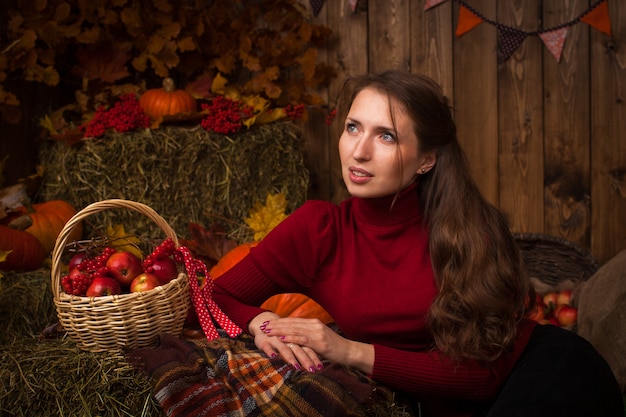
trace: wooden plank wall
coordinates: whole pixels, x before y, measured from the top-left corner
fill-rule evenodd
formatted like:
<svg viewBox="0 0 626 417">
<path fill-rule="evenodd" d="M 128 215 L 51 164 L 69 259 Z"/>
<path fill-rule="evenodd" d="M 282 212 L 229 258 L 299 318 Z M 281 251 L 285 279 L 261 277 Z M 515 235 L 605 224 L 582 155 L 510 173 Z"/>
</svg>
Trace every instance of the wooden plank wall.
<svg viewBox="0 0 626 417">
<path fill-rule="evenodd" d="M 319 57 L 337 66 L 339 76 L 324 94 L 332 103 L 342 79 L 347 75 L 390 68 L 399 68 L 428 74 L 440 83 L 455 109 L 459 138 L 468 156 L 475 179 L 487 199 L 507 214 L 514 232 L 541 233 L 564 237 L 590 249 L 601 264 L 626 248 L 626 3 L 619 0 L 608 0 L 613 34 L 611 38 L 582 22 L 570 27 L 560 63 L 556 60 L 537 36 L 528 37 L 507 61 L 499 63 L 497 57 L 497 29 L 485 22 L 458 39 L 455 35 L 459 7 L 457 2 L 449 0 L 425 12 L 423 0 L 361 0 L 353 13 L 348 0 L 327 0 L 316 21 L 333 29 L 333 39 Z M 524 31 L 553 27 L 576 18 L 593 2 L 589 0 L 544 1 L 540 0 L 467 0 L 469 4 L 487 18 Z M 338 202 L 347 197 L 340 178 L 337 145 L 342 123 L 325 126 L 325 110 L 313 109 L 305 126 L 308 163 L 313 174 L 310 197 Z"/>
</svg>

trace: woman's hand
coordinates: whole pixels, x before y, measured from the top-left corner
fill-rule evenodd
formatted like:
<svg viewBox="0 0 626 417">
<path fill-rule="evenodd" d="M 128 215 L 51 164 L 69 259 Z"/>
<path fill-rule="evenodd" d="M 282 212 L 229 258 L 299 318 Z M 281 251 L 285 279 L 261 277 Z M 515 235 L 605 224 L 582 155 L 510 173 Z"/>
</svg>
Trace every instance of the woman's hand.
<svg viewBox="0 0 626 417">
<path fill-rule="evenodd" d="M 296 368 L 302 368 L 313 372 L 322 368 L 321 358 L 334 362 L 353 366 L 367 373 L 371 373 L 374 360 L 374 346 L 363 343 L 352 341 L 341 336 L 317 319 L 289 318 L 272 318 L 264 317 L 254 333 L 264 333 L 265 337 L 258 339 L 255 334 L 255 342 L 260 349 L 270 356 L 279 354 Z"/>
<path fill-rule="evenodd" d="M 307 347 L 296 346 L 294 343 L 287 342 L 284 338 L 270 334 L 268 326 L 270 322 L 278 322 L 282 320 L 279 315 L 269 312 L 265 312 L 260 314 L 250 321 L 248 326 L 250 334 L 254 336 L 255 345 L 267 355 L 270 357 L 275 357 L 279 355 L 287 362 L 291 364 L 298 370 L 303 369 L 313 372 L 323 367 L 320 357 L 311 349 Z"/>
</svg>

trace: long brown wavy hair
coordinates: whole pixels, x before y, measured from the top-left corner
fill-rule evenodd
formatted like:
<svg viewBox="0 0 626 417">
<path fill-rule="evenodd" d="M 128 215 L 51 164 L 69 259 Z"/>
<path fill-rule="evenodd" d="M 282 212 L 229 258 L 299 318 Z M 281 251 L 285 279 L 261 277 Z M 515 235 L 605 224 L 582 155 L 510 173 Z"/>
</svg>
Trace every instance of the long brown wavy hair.
<svg viewBox="0 0 626 417">
<path fill-rule="evenodd" d="M 373 88 L 388 95 L 391 107 L 401 105 L 413 121 L 420 152 L 435 151 L 437 159 L 433 169 L 418 178 L 418 191 L 424 216 L 429 232 L 429 250 L 439 292 L 429 310 L 428 326 L 438 349 L 455 359 L 466 358 L 489 362 L 511 349 L 517 334 L 517 325 L 534 303 L 534 291 L 530 283 L 515 240 L 503 215 L 483 198 L 471 176 L 466 157 L 457 140 L 457 131 L 450 106 L 439 85 L 429 77 L 397 70 L 390 70 L 380 73 L 368 74 L 347 78 L 342 87 L 339 100 L 339 120 L 343 120 L 357 94 L 365 88 Z"/>
</svg>

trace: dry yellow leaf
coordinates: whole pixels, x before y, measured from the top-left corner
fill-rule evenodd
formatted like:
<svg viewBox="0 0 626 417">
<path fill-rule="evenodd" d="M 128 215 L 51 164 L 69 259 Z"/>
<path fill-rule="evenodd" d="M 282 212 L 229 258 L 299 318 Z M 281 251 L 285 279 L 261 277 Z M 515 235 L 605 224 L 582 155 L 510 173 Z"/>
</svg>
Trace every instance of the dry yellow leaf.
<svg viewBox="0 0 626 417">
<path fill-rule="evenodd" d="M 249 217 L 245 219 L 246 224 L 254 231 L 254 240 L 257 241 L 262 239 L 277 225 L 284 220 L 287 216 L 285 212 L 287 205 L 287 201 L 284 193 L 267 194 L 265 205 L 263 205 L 259 202 L 255 203 L 253 208 L 250 211 Z"/>
<path fill-rule="evenodd" d="M 114 248 L 118 251 L 126 251 L 132 253 L 141 259 L 143 259 L 143 254 L 137 245 L 141 242 L 137 237 L 126 233 L 124 226 L 120 224 L 117 224 L 112 227 L 107 227 L 107 236 L 110 241 L 110 246 Z"/>
</svg>

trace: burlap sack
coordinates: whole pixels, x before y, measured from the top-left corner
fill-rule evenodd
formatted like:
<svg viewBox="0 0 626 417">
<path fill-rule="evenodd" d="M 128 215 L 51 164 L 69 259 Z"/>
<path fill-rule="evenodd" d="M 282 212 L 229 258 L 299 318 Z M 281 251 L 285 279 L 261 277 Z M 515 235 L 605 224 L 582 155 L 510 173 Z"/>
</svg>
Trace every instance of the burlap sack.
<svg viewBox="0 0 626 417">
<path fill-rule="evenodd" d="M 578 297 L 578 334 L 588 340 L 608 362 L 622 390 L 626 393 L 626 249 L 605 264 L 591 277 L 581 285 Z"/>
</svg>

